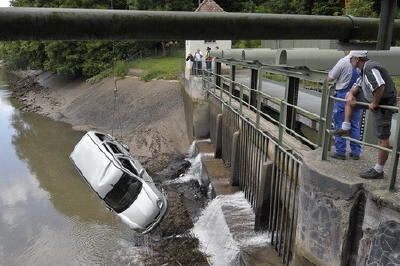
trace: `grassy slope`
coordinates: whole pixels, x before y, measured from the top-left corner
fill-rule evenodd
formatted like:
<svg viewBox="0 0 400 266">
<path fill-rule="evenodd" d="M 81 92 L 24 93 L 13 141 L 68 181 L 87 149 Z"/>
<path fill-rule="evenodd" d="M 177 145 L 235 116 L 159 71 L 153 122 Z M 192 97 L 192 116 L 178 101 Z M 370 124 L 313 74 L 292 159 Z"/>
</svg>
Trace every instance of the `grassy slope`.
<svg viewBox="0 0 400 266">
<path fill-rule="evenodd" d="M 145 72 L 140 78 L 147 81 L 153 79 L 163 79 L 168 80 L 177 79 L 178 75 L 182 70 L 184 59 L 182 56 L 168 56 L 164 57 L 159 57 L 147 58 L 143 60 L 130 63 L 129 66 L 131 68 L 136 68 L 144 70 Z"/>
</svg>

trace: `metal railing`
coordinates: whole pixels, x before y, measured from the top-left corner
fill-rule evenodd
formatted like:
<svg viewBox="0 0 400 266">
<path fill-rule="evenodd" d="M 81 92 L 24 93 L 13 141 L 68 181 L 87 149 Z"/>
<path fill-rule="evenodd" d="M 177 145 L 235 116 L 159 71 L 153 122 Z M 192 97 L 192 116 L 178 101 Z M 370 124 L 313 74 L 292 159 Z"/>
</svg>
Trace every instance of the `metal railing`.
<svg viewBox="0 0 400 266">
<path fill-rule="evenodd" d="M 322 147 L 322 160 L 326 160 L 331 144 L 331 138 L 328 132 L 332 124 L 332 117 L 334 101 L 345 101 L 344 99 L 333 97 L 334 89 L 330 89 L 329 84 L 325 80 L 327 73 L 320 71 L 314 71 L 302 68 L 278 65 L 264 65 L 257 62 L 247 62 L 235 60 L 220 59 L 216 60 L 216 65 L 224 63 L 230 65 L 231 69 L 238 66 L 257 71 L 257 77 L 252 76 L 251 84 L 258 84 L 255 86 L 247 86 L 235 80 L 235 75 L 231 73 L 231 77 L 218 73 L 203 70 L 208 76 L 207 83 L 216 83 L 212 86 L 208 85 L 216 95 L 218 90 L 219 97 L 224 101 L 230 105 L 235 101 L 238 106 L 238 112 L 243 115 L 243 107 L 246 107 L 255 113 L 255 124 L 256 128 L 260 128 L 260 118 L 262 117 L 278 126 L 278 136 L 277 140 L 280 145 L 284 145 L 284 135 L 290 135 L 300 140 L 312 148 Z M 320 114 L 311 112 L 301 107 L 297 106 L 297 99 L 290 99 L 288 92 L 294 91 L 294 94 L 298 93 L 298 84 L 293 86 L 290 80 L 295 81 L 299 79 L 322 83 L 322 91 L 320 109 Z M 400 131 L 400 118 L 397 116 L 396 130 L 391 133 L 395 135 L 392 148 L 387 148 L 367 142 L 366 140 L 358 140 L 348 137 L 344 138 L 362 145 L 385 151 L 390 153 L 389 178 L 390 182 L 388 188 L 391 192 L 395 190 L 398 164 L 400 152 L 400 142 L 398 138 Z M 287 77 L 286 88 L 286 94 L 284 99 L 270 95 L 262 91 L 263 84 L 262 77 L 263 72 L 283 75 Z M 318 123 L 317 140 L 311 140 L 296 131 L 293 123 L 298 115 L 307 117 L 309 119 Z M 279 106 L 279 117 L 278 119 L 265 111 L 265 102 L 269 101 Z M 400 107 L 380 105 L 378 108 L 388 109 L 394 112 L 398 112 Z M 367 103 L 357 102 L 357 105 L 368 107 Z M 364 132 L 364 134 L 370 134 L 370 132 Z"/>
<path fill-rule="evenodd" d="M 355 139 L 350 137 L 341 137 L 347 140 L 387 152 L 391 154 L 389 169 L 389 191 L 395 191 L 397 172 L 398 164 L 400 152 L 399 142 L 400 124 L 400 116 L 397 114 L 396 126 L 396 130 L 391 134 L 395 135 L 393 144 L 391 149 L 387 148 L 360 140 Z M 327 116 L 326 116 L 324 128 L 323 133 L 323 141 L 322 160 L 327 160 L 328 152 L 331 145 L 331 137 L 329 134 L 329 130 L 331 127 L 332 119 L 332 115 L 328 115 L 333 113 L 334 101 L 346 102 L 346 100 L 340 98 L 334 97 L 334 90 L 332 89 L 325 95 L 327 104 L 326 111 Z M 400 108 L 398 106 L 379 105 L 376 107 L 389 110 L 399 113 Z M 362 102 L 355 102 L 355 106 L 360 106 L 368 109 L 369 104 Z"/>
<path fill-rule="evenodd" d="M 292 257 L 295 237 L 298 202 L 298 183 L 301 161 L 297 156 L 293 154 L 293 150 L 281 145 L 282 138 L 279 140 L 274 138 L 264 130 L 261 120 L 261 115 L 268 115 L 261 110 L 260 105 L 256 108 L 251 105 L 251 99 L 244 96 L 253 90 L 247 86 L 231 80 L 231 85 L 240 87 L 239 97 L 235 96 L 230 87 L 230 93 L 219 83 L 227 78 L 223 76 L 203 69 L 203 86 L 208 90 L 210 101 L 210 114 L 212 119 L 222 112 L 222 157 L 226 165 L 233 167 L 232 172 L 237 178 L 237 185 L 244 193 L 256 213 L 256 228 L 266 230 L 271 233 L 271 243 L 281 258 L 283 263 L 288 264 Z M 239 134 L 236 154 L 236 158 L 231 158 L 233 139 L 234 132 Z M 211 139 L 215 141 L 217 128 L 215 118 L 210 120 L 210 131 Z M 246 115 L 245 108 L 254 111 L 258 110 L 256 117 L 251 118 Z M 279 102 L 283 100 L 263 94 L 266 98 Z M 241 162 L 231 165 L 231 160 Z M 234 107 L 233 102 L 241 103 Z M 282 127 L 283 130 L 288 127 Z"/>
</svg>

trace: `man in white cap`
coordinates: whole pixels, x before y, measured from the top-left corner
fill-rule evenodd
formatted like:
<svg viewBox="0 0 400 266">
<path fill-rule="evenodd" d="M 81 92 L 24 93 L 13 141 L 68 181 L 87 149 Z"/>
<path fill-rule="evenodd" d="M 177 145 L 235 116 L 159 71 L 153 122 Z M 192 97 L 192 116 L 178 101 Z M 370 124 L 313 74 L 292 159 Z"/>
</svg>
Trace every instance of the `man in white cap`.
<svg viewBox="0 0 400 266">
<path fill-rule="evenodd" d="M 330 133 L 335 136 L 349 136 L 351 127 L 350 121 L 356 101 L 369 103 L 368 107 L 372 112 L 375 123 L 375 133 L 378 140 L 378 144 L 383 147 L 389 148 L 389 141 L 392 117 L 393 111 L 387 109 L 379 108 L 378 105 L 387 105 L 396 106 L 397 92 L 393 81 L 388 72 L 380 63 L 367 59 L 367 51 L 351 51 L 349 55 L 352 66 L 361 70 L 360 77 L 346 96 L 345 118 L 341 128 L 336 130 L 331 130 Z M 360 177 L 368 179 L 379 179 L 384 177 L 383 169 L 388 157 L 388 152 L 379 149 L 378 156 L 378 162 L 374 167 L 364 172 L 360 173 Z"/>
<path fill-rule="evenodd" d="M 328 74 L 327 81 L 330 82 L 336 80 L 335 89 L 335 96 L 338 98 L 345 99 L 346 95 L 350 90 L 359 77 L 357 69 L 352 67 L 350 60 L 350 51 L 346 50 L 344 53 L 345 57 L 341 58 L 331 70 Z M 361 108 L 355 108 L 352 113 L 350 134 L 351 138 L 358 140 L 360 139 L 360 128 Z M 344 120 L 345 104 L 344 102 L 336 101 L 334 106 L 333 113 L 334 129 L 340 129 Z M 346 140 L 340 137 L 335 137 L 335 153 L 331 154 L 330 156 L 336 159 L 342 160 L 346 160 Z M 361 145 L 355 142 L 350 142 L 351 153 L 350 153 L 349 157 L 354 160 L 359 160 L 361 149 Z"/>
</svg>

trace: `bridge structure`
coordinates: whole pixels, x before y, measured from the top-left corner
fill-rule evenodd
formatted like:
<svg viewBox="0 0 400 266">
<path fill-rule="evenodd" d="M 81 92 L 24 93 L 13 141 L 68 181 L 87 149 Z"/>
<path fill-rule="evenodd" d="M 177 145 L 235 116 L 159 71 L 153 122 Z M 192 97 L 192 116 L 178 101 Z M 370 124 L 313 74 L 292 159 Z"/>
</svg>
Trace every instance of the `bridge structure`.
<svg viewBox="0 0 400 266">
<path fill-rule="evenodd" d="M 390 179 L 381 181 L 362 181 L 355 176 L 356 167 L 349 162 L 342 164 L 326 160 L 331 139 L 326 130 L 330 128 L 333 103 L 336 99 L 325 80 L 327 72 L 296 65 L 263 62 L 255 53 L 256 58 L 249 60 L 220 55 L 215 61 L 215 72 L 203 72 L 202 76 L 191 77 L 187 84 L 200 82 L 201 93 L 205 93 L 204 102 L 207 125 L 202 124 L 215 146 L 215 155 L 223 160 L 231 173 L 230 183 L 244 191 L 256 214 L 256 230 L 268 230 L 271 234 L 271 242 L 284 264 L 301 265 L 354 265 L 399 263 L 400 209 L 396 181 L 399 152 L 398 136 L 400 123 L 397 123 L 393 148 L 388 150 L 391 154 Z M 394 20 L 397 1 L 384 0 L 382 4 L 381 19 L 342 17 L 261 14 L 248 14 L 132 11 L 26 8 L 0 8 L 0 41 L 22 40 L 67 40 L 192 39 L 336 39 L 345 47 L 388 49 L 393 40 L 400 38 L 400 20 Z M 301 80 L 321 84 L 320 112 L 316 113 L 298 105 Z M 266 73 L 285 77 L 283 97 L 277 97 L 263 91 Z M 300 134 L 296 126 L 300 116 L 313 122 L 317 130 L 316 138 L 312 139 Z M 239 69 L 247 69 L 249 82 L 240 82 L 238 73 Z M 379 149 L 379 146 L 361 140 L 363 145 Z M 223 64 L 229 67 L 228 73 L 223 73 Z"/>
</svg>

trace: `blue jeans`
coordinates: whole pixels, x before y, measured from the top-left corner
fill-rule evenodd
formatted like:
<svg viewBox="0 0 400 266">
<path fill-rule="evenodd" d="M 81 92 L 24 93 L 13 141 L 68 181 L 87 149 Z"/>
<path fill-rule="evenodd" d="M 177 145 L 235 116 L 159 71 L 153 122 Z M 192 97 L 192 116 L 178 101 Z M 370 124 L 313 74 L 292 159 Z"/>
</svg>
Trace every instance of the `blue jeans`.
<svg viewBox="0 0 400 266">
<path fill-rule="evenodd" d="M 360 138 L 360 125 L 361 119 L 362 109 L 356 107 L 353 110 L 351 121 L 351 126 L 350 137 L 359 140 Z M 333 113 L 333 120 L 335 129 L 340 129 L 344 121 L 344 117 L 345 103 L 343 102 L 335 102 Z M 346 152 L 346 140 L 340 137 L 335 137 L 335 142 L 336 154 L 340 155 L 345 156 Z M 361 145 L 354 142 L 350 142 L 351 151 L 353 155 L 359 156 L 361 152 Z M 346 94 L 349 90 L 343 89 L 345 90 L 338 90 L 335 97 L 344 99 Z"/>
</svg>

